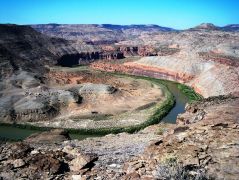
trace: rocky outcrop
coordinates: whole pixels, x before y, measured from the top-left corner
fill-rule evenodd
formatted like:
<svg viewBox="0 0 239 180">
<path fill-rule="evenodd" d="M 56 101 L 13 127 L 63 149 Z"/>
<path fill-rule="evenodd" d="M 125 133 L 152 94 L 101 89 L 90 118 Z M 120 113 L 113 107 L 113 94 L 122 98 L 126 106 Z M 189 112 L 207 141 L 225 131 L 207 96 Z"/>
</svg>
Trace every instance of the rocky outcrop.
<svg viewBox="0 0 239 180">
<path fill-rule="evenodd" d="M 83 153 L 79 150 L 69 146 L 65 146 L 64 148 L 54 147 L 49 146 L 46 150 L 37 144 L 33 145 L 35 146 L 24 143 L 19 142 L 19 143 L 10 144 L 6 144 L 0 147 L 1 154 L 0 159 L 0 178 L 7 179 L 20 179 L 24 178 L 29 179 L 51 179 L 49 178 L 56 179 L 66 177 L 70 178 L 71 177 L 79 174 L 89 170 L 92 166 L 93 162 L 97 160 L 97 156 L 88 153 L 88 154 Z"/>
<path fill-rule="evenodd" d="M 135 56 L 139 55 L 139 48 L 137 47 L 128 47 L 122 46 L 121 48 L 120 46 L 120 50 L 124 55 L 125 57 L 130 56 Z"/>
<path fill-rule="evenodd" d="M 157 49 L 151 46 L 143 46 L 139 47 L 135 46 L 131 47 L 132 46 L 124 46 L 116 47 L 112 45 L 113 46 L 101 46 L 101 51 L 87 52 L 82 52 L 74 54 L 66 54 L 60 57 L 57 61 L 58 65 L 71 67 L 71 66 L 88 64 L 95 61 L 100 60 L 115 60 L 122 59 L 126 57 L 143 56 L 167 56 L 172 55 L 179 52 L 181 50 L 178 48 L 161 47 L 157 48 Z"/>
<path fill-rule="evenodd" d="M 239 160 L 236 154 L 239 152 L 238 139 L 239 135 L 238 130 L 238 111 L 239 98 L 233 97 L 227 97 L 219 96 L 221 97 L 210 98 L 202 101 L 202 102 L 189 105 L 186 109 L 186 113 L 182 114 L 178 119 L 178 125 L 162 138 L 156 141 L 149 146 L 141 156 L 132 160 L 125 164 L 125 171 L 129 176 L 136 175 L 140 178 L 151 178 L 156 177 L 160 178 L 160 165 L 174 161 L 180 164 L 181 163 L 185 170 L 188 168 L 193 172 L 196 166 L 198 169 L 203 168 L 211 178 L 222 179 L 237 179 L 238 175 L 238 164 Z"/>
<path fill-rule="evenodd" d="M 83 173 L 91 168 L 94 164 L 93 162 L 99 158 L 95 154 L 89 153 L 83 153 L 81 150 L 69 145 L 60 146 L 63 142 L 70 139 L 68 133 L 61 129 L 53 129 L 45 132 L 34 134 L 29 137 L 22 142 L 13 143 L 9 144 L 2 144 L 0 147 L 1 156 L 0 154 L 0 178 L 7 179 L 25 178 L 30 179 L 55 178 L 70 177 L 75 174 Z"/>
<path fill-rule="evenodd" d="M 63 142 L 52 140 L 57 143 L 42 143 L 42 139 L 35 139 L 35 141 L 21 143 L 5 144 L 0 145 L 0 177 L 7 178 L 7 177 L 12 179 L 25 177 L 29 179 L 34 178 L 60 178 L 64 179 L 83 178 L 104 178 L 108 179 L 111 178 L 122 179 L 123 174 L 122 166 L 127 159 L 134 157 L 140 153 L 142 153 L 144 148 L 149 145 L 150 140 L 155 140 L 161 135 L 154 134 L 155 130 L 160 127 L 166 130 L 173 125 L 167 124 L 162 125 L 157 125 L 147 128 L 139 133 L 131 134 L 123 133 L 115 135 L 111 134 L 103 137 L 93 138 L 89 138 L 82 141 L 74 140 L 68 140 Z M 44 133 L 38 134 L 38 137 L 49 137 L 53 132 Z M 37 176 L 36 171 L 42 174 Z M 15 155 L 11 156 L 15 150 L 16 151 Z M 49 158 L 49 162 L 46 162 L 46 158 Z M 130 138 L 132 141 L 125 141 Z M 34 159 L 34 161 L 29 161 L 29 159 Z M 15 168 L 11 167 L 15 166 Z"/>
<path fill-rule="evenodd" d="M 118 47 L 110 46 L 101 46 L 102 50 L 101 51 L 89 52 L 82 52 L 74 54 L 66 54 L 62 56 L 57 60 L 57 64 L 63 66 L 67 66 L 69 67 L 77 65 L 84 65 L 99 60 L 115 60 L 122 59 L 126 57 L 143 56 L 165 56 L 172 55 L 180 51 L 178 48 L 171 48 L 165 47 L 156 49 L 152 47 L 147 46 L 137 47 L 138 46 L 132 47 L 122 46 Z"/>
<path fill-rule="evenodd" d="M 35 150 L 27 144 L 23 143 L 16 143 L 14 144 L 8 144 L 4 146 L 6 147 L 1 147 L 1 159 L 2 157 L 0 168 L 0 176 L 5 179 L 25 178 L 34 179 L 51 177 L 60 173 L 66 172 L 68 168 L 63 160 L 60 160 L 64 154 L 60 152 L 54 151 L 56 152 L 50 151 L 40 152 Z M 15 170 L 18 173 L 14 173 Z"/>
<path fill-rule="evenodd" d="M 120 46 L 120 50 L 124 55 L 125 57 L 138 56 L 165 56 L 172 55 L 180 51 L 180 49 L 175 47 L 173 48 L 167 46 L 157 47 L 151 46 L 145 45 L 147 46 L 134 46 L 130 47 L 126 46 Z"/>
</svg>

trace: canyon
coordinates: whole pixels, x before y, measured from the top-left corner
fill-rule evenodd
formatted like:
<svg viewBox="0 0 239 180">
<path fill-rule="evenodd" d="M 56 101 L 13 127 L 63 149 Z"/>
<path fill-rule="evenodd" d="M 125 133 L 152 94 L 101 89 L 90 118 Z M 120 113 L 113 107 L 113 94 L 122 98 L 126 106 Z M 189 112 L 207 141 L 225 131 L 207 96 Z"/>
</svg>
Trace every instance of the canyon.
<svg viewBox="0 0 239 180">
<path fill-rule="evenodd" d="M 238 107 L 239 87 L 239 33 L 236 25 L 230 25 L 223 27 L 218 27 L 212 24 L 204 24 L 185 30 L 180 30 L 152 25 L 130 25 L 126 26 L 105 24 L 101 25 L 85 25 L 47 24 L 26 26 L 14 25 L 0 25 L 0 122 L 9 124 L 26 125 L 33 127 L 49 127 L 74 129 L 115 127 L 115 123 L 121 130 L 115 134 L 110 134 L 102 137 L 88 138 L 81 141 L 75 139 L 71 140 L 67 132 L 61 129 L 56 129 L 32 135 L 21 142 L 11 143 L 2 141 L 0 147 L 0 178 L 7 179 L 25 178 L 32 179 L 48 178 L 71 179 L 163 179 L 177 178 L 177 174 L 184 174 L 187 178 L 196 179 L 238 179 L 238 165 L 239 111 Z M 178 87 L 189 87 L 181 90 L 188 95 L 194 90 L 193 96 L 204 97 L 187 103 L 185 111 L 178 115 L 175 124 L 163 123 L 147 124 L 148 127 L 138 128 L 134 134 L 123 132 L 122 127 L 140 124 L 146 121 L 155 110 L 167 106 L 167 111 L 163 115 L 167 114 L 173 106 L 173 101 L 169 101 L 170 93 L 162 80 L 158 85 L 155 79 L 161 79 L 179 82 Z M 150 76 L 153 80 L 139 79 Z"/>
</svg>

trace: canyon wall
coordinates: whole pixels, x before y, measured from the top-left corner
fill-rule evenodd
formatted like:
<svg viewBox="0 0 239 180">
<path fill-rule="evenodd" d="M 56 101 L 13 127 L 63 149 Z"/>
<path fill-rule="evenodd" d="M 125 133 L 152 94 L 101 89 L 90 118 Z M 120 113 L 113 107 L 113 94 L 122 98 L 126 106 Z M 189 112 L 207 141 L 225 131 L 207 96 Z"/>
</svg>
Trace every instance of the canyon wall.
<svg viewBox="0 0 239 180">
<path fill-rule="evenodd" d="M 90 65 L 93 69 L 102 70 L 100 71 L 116 72 L 129 74 L 133 75 L 146 76 L 161 79 L 166 79 L 174 81 L 176 81 L 184 83 L 193 78 L 194 77 L 186 74 L 169 71 L 168 71 L 162 68 L 152 67 L 135 65 L 131 63 L 119 64 L 114 64 L 102 62 L 95 62 Z"/>
<path fill-rule="evenodd" d="M 136 75 L 147 76 L 157 78 L 170 80 L 180 82 L 188 85 L 194 88 L 194 90 L 205 97 L 221 95 L 239 92 L 239 84 L 238 67 L 230 67 L 227 65 L 216 63 L 212 61 L 197 60 L 193 60 L 176 59 L 164 57 L 144 57 L 139 60 L 132 62 L 128 62 L 121 64 L 113 64 L 102 62 L 96 62 L 91 64 L 91 68 L 102 70 L 102 71 L 119 72 Z"/>
</svg>

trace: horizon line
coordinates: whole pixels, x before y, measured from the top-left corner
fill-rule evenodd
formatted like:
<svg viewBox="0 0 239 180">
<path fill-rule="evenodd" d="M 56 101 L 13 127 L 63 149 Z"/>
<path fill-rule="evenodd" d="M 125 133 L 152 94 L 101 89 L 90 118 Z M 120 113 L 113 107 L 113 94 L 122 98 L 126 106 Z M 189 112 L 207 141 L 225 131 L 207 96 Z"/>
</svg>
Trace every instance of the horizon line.
<svg viewBox="0 0 239 180">
<path fill-rule="evenodd" d="M 137 25 L 135 26 L 139 25 L 152 26 L 157 26 L 165 28 L 168 28 L 176 30 L 185 30 L 183 29 L 177 29 L 169 26 L 165 26 L 157 24 L 141 24 L 143 23 L 137 24 L 119 24 L 103 23 L 57 23 L 51 22 L 53 23 L 39 23 L 25 24 L 9 23 L 0 23 L 1 24 L 17 25 L 21 25 L 25 26 L 24 25 L 28 26 L 35 25 L 55 25 L 53 24 L 58 25 L 113 25 L 118 26 L 116 25 L 123 26 L 130 26 Z M 237 24 L 238 23 L 233 23 L 222 25 L 224 26 L 219 26 L 213 23 L 209 22 L 203 22 L 199 24 L 189 28 L 185 28 L 188 29 L 190 29 L 198 26 L 204 24 L 211 24 L 215 26 L 216 27 L 225 27 L 231 25 L 239 25 L 239 23 Z"/>
</svg>

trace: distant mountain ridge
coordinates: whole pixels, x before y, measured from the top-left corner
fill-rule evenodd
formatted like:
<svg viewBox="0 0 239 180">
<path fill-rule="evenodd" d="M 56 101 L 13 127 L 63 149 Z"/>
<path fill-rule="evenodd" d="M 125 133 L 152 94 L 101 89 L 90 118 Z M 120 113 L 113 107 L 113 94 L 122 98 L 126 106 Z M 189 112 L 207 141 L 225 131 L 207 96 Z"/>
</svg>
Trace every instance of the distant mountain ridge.
<svg viewBox="0 0 239 180">
<path fill-rule="evenodd" d="M 64 24 L 51 23 L 47 24 L 37 24 L 31 25 L 34 29 L 39 30 L 45 29 L 45 27 L 49 28 L 50 29 L 56 29 L 63 26 L 65 27 L 69 26 L 67 27 L 88 27 L 103 28 L 113 30 L 125 30 L 134 29 L 147 31 L 151 30 L 166 31 L 178 31 L 180 30 L 169 27 L 161 26 L 154 24 L 134 24 L 128 25 L 108 24 Z M 239 24 L 229 24 L 225 26 L 217 26 L 212 23 L 202 23 L 198 25 L 189 29 L 214 30 L 229 31 L 239 31 Z M 188 29 L 184 29 L 184 30 L 188 30 Z"/>
<path fill-rule="evenodd" d="M 153 24 L 149 24 L 143 25 L 145 24 L 139 24 L 125 25 L 121 25 L 105 24 L 101 24 L 103 25 L 99 25 L 105 28 L 112 29 L 117 29 L 121 30 L 130 29 L 138 29 L 145 30 L 156 29 L 160 31 L 175 31 L 175 29 L 167 27 L 163 27 L 158 25 Z"/>
<path fill-rule="evenodd" d="M 65 39 L 72 40 L 77 38 L 79 41 L 83 41 L 85 42 L 94 40 L 95 41 L 99 41 L 96 39 L 100 39 L 100 41 L 109 41 L 109 39 L 116 41 L 119 41 L 130 38 L 132 34 L 133 35 L 137 36 L 143 33 L 152 34 L 152 33 L 163 32 L 172 32 L 177 30 L 171 28 L 158 26 L 159 25 L 125 25 L 103 24 L 37 24 L 35 25 L 31 25 L 31 28 L 32 27 L 39 32 L 46 34 L 50 36 L 63 38 Z"/>
<path fill-rule="evenodd" d="M 127 25 L 109 24 L 64 24 L 51 23 L 47 24 L 39 24 L 29 25 L 35 28 L 39 27 L 48 26 L 52 28 L 56 28 L 60 26 L 68 26 L 77 27 L 88 26 L 105 28 L 115 30 L 131 29 L 135 28 L 133 29 L 153 29 L 151 28 L 157 29 L 163 31 L 171 31 L 176 30 L 176 29 L 168 27 L 161 26 L 154 24 L 137 24 Z"/>
<path fill-rule="evenodd" d="M 190 30 L 216 30 L 223 31 L 227 31 L 234 32 L 232 31 L 238 32 L 239 30 L 239 24 L 232 24 L 220 27 L 221 26 L 217 26 L 211 23 L 203 23 L 199 25 L 189 29 Z"/>
<path fill-rule="evenodd" d="M 239 24 L 232 24 L 228 25 L 221 28 L 225 31 L 235 31 L 239 32 Z"/>
</svg>

